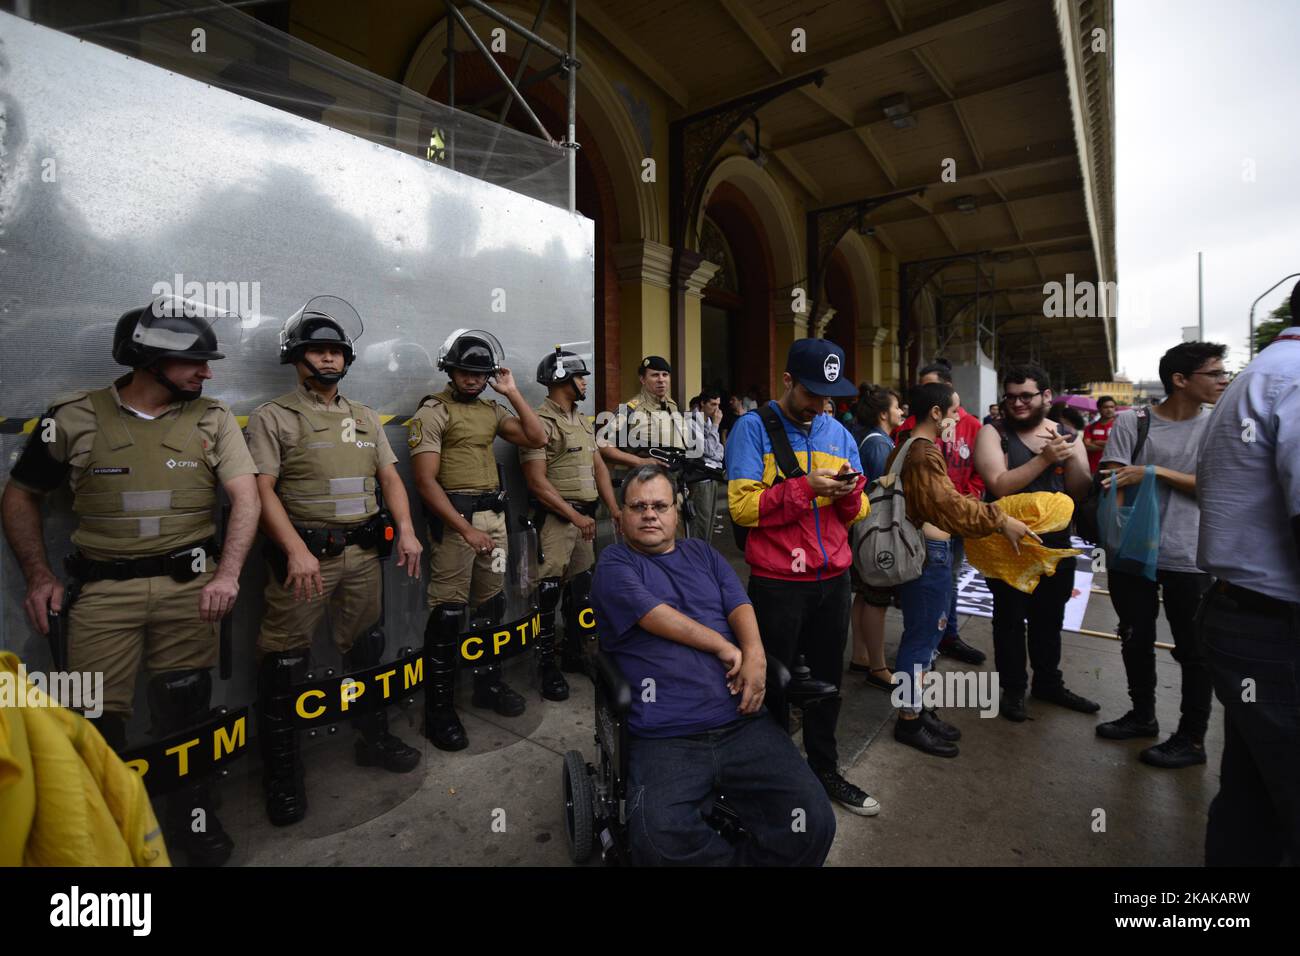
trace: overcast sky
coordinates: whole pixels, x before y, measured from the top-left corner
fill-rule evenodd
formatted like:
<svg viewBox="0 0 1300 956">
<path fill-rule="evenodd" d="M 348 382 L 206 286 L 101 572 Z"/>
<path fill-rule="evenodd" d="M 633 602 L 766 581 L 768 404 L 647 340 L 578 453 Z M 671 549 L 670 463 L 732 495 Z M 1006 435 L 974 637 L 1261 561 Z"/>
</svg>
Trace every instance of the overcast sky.
<svg viewBox="0 0 1300 956">
<path fill-rule="evenodd" d="M 1114 29 L 1117 178 L 1118 366 L 1133 380 L 1156 379 L 1159 356 L 1181 339 L 1181 328 L 1197 322 L 1196 252 L 1204 252 L 1204 338 L 1230 345 L 1229 368 L 1245 364 L 1250 302 L 1283 276 L 1300 271 L 1300 104 L 1300 2 L 1289 0 L 1116 0 Z M 1296 280 L 1288 280 L 1258 304 L 1256 322 L 1282 301 Z M 1246 160 L 1253 160 L 1254 182 L 1243 178 Z"/>
</svg>

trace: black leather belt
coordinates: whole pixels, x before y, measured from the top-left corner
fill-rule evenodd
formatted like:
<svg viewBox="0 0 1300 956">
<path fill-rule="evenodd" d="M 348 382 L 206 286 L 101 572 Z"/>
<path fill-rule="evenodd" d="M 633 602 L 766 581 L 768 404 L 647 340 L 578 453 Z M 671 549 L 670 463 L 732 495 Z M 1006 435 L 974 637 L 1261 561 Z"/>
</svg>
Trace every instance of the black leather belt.
<svg viewBox="0 0 1300 956">
<path fill-rule="evenodd" d="M 198 577 L 201 572 L 194 570 L 195 556 L 194 549 L 202 549 L 205 555 L 205 569 L 208 560 L 217 561 L 220 556 L 215 537 L 188 545 L 169 553 L 138 558 L 101 561 L 88 558 L 78 551 L 64 558 L 64 566 L 68 574 L 84 583 L 106 580 L 124 581 L 139 578 L 166 576 L 180 583 L 186 583 Z"/>
<path fill-rule="evenodd" d="M 1211 587 L 1212 591 L 1233 601 L 1240 609 L 1271 616 L 1289 618 L 1293 616 L 1300 620 L 1300 603 L 1288 602 L 1218 579 Z"/>
<path fill-rule="evenodd" d="M 577 512 L 585 516 L 594 518 L 599 506 L 599 499 L 588 501 L 574 501 L 566 499 L 566 502 Z M 567 519 L 557 514 L 556 517 L 567 523 Z"/>
<path fill-rule="evenodd" d="M 338 556 L 348 545 L 357 545 L 366 550 L 379 548 L 381 557 L 387 557 L 395 534 L 391 518 L 384 509 L 363 524 L 347 528 L 333 528 L 311 529 L 294 525 L 295 529 L 303 539 L 311 553 L 318 558 Z"/>
<path fill-rule="evenodd" d="M 503 490 L 473 495 L 448 493 L 448 498 L 456 511 L 469 520 L 474 513 L 484 511 L 503 512 L 506 505 L 506 496 Z"/>
</svg>

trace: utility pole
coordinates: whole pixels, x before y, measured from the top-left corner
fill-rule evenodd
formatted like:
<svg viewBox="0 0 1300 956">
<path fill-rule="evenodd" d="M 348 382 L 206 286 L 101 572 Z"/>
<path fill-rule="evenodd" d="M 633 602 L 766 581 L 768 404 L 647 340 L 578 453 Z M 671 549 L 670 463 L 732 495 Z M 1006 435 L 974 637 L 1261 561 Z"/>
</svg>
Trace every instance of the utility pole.
<svg viewBox="0 0 1300 956">
<path fill-rule="evenodd" d="M 1198 341 L 1204 341 L 1203 306 L 1203 285 L 1202 278 L 1203 274 L 1202 265 L 1202 253 L 1198 251 Z"/>
</svg>

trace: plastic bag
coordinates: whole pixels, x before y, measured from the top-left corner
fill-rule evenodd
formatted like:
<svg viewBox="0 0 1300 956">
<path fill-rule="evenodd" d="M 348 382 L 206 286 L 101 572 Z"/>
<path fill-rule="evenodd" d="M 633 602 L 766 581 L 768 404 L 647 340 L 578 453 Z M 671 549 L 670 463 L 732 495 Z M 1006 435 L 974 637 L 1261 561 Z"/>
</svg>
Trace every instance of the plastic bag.
<svg viewBox="0 0 1300 956">
<path fill-rule="evenodd" d="M 1102 546 L 1106 555 L 1107 567 L 1155 581 L 1159 554 L 1160 532 L 1159 504 L 1154 465 L 1144 468 L 1144 478 L 1137 488 L 1131 504 L 1121 504 L 1118 490 L 1113 483 L 1104 491 L 1098 510 L 1098 521 Z"/>
</svg>

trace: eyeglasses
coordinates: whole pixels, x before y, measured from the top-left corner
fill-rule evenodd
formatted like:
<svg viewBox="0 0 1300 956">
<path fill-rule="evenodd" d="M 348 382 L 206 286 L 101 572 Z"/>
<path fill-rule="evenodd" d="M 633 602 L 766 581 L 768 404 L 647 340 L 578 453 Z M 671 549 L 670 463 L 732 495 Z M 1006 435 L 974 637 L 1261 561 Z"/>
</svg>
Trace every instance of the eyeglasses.
<svg viewBox="0 0 1300 956">
<path fill-rule="evenodd" d="M 664 502 L 639 502 L 625 504 L 625 509 L 630 510 L 639 514 L 644 514 L 653 509 L 656 514 L 662 515 L 666 513 L 672 505 Z"/>
<path fill-rule="evenodd" d="M 1007 404 L 1014 404 L 1019 403 L 1029 405 L 1033 399 L 1043 394 L 1043 390 L 1025 393 L 1013 394 L 1008 393 L 1003 395 L 1003 401 Z"/>
<path fill-rule="evenodd" d="M 1225 370 L 1211 371 L 1203 372 L 1199 371 L 1190 373 L 1196 375 L 1203 375 L 1212 377 L 1219 381 L 1231 381 L 1232 377 L 1231 373 Z"/>
</svg>

